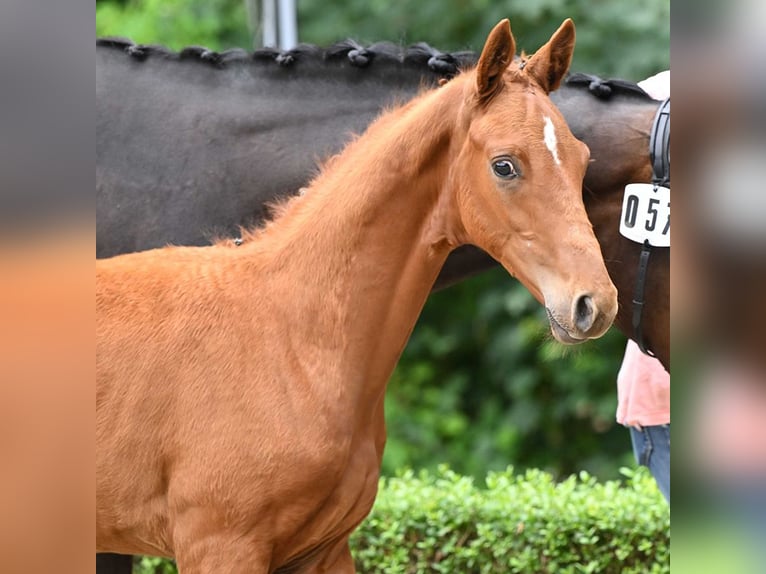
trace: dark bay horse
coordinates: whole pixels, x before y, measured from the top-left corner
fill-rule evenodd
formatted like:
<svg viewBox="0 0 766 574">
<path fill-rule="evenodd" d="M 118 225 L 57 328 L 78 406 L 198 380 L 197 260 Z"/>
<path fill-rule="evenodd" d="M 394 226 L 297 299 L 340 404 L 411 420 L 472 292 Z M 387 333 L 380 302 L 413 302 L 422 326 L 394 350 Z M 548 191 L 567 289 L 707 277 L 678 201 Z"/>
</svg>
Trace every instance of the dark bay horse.
<svg viewBox="0 0 766 574">
<path fill-rule="evenodd" d="M 240 50 L 217 53 L 190 47 L 176 54 L 158 46 L 137 46 L 126 40 L 102 39 L 97 41 L 97 256 L 102 257 L 169 244 L 204 245 L 216 236 L 229 236 L 264 219 L 269 202 L 297 192 L 316 173 L 318 162 L 340 150 L 353 134 L 361 132 L 386 106 L 412 98 L 424 86 L 430 86 L 476 61 L 475 53 L 447 54 L 421 43 L 405 50 L 386 43 L 364 48 L 350 41 L 325 49 L 303 45 L 287 52 L 264 49 L 251 54 Z M 551 95 L 574 134 L 591 148 L 591 160 L 584 183 L 584 201 L 621 301 L 615 325 L 629 337 L 634 337 L 631 311 L 640 247 L 618 234 L 623 188 L 633 182 L 650 182 L 649 135 L 658 103 L 647 96 L 635 83 L 607 80 L 576 74 Z M 643 324 L 647 345 L 669 369 L 669 250 L 659 248 L 652 256 L 647 277 Z M 439 289 L 497 265 L 496 261 L 475 247 L 467 246 L 452 252 L 434 287 Z"/>
<path fill-rule="evenodd" d="M 547 94 L 558 86 L 570 64 L 575 39 L 573 22 L 567 19 L 538 52 L 523 61 L 514 60 L 515 42 L 506 19 L 491 31 L 476 67 L 382 115 L 324 168 L 303 193 L 282 205 L 271 223 L 246 233 L 239 244 L 226 239 L 208 247 L 168 247 L 99 260 L 96 264 L 96 409 L 97 550 L 174 556 L 182 573 L 355 572 L 347 538 L 373 506 L 385 437 L 383 397 L 390 376 L 448 253 L 464 243 L 478 245 L 512 274 L 545 306 L 554 338 L 570 344 L 601 336 L 617 314 L 617 296 L 583 205 L 581 187 L 590 153 L 574 136 Z"/>
</svg>

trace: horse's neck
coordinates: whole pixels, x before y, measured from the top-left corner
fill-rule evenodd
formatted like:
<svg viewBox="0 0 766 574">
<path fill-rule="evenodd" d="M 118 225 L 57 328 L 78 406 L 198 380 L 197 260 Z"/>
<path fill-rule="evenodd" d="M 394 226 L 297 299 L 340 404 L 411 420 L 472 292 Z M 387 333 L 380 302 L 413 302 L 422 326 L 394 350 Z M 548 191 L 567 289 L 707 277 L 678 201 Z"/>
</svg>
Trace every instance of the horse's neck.
<svg viewBox="0 0 766 574">
<path fill-rule="evenodd" d="M 565 88 L 566 94 L 556 104 L 562 108 L 574 134 L 589 144 L 592 165 L 585 175 L 583 199 L 588 215 L 604 252 L 620 243 L 617 223 L 620 217 L 624 187 L 628 183 L 651 183 L 652 172 L 649 156 L 649 139 L 657 102 L 636 97 L 616 96 L 610 101 L 600 101 L 582 88 Z M 605 258 L 619 253 L 609 254 L 605 252 Z"/>
<path fill-rule="evenodd" d="M 312 342 L 314 352 L 325 353 L 325 364 L 335 365 L 344 381 L 356 381 L 362 393 L 380 396 L 451 247 L 443 234 L 450 226 L 439 190 L 444 187 L 456 107 L 445 104 L 461 93 L 459 86 L 448 85 L 394 113 L 398 119 L 383 118 L 338 156 L 300 198 L 295 199 L 252 245 L 252 249 L 268 255 L 277 270 L 274 285 L 289 279 L 291 298 L 287 328 L 301 333 L 290 338 Z M 311 362 L 310 353 L 300 359 Z"/>
<path fill-rule="evenodd" d="M 582 87 L 564 86 L 550 97 L 561 111 L 574 135 L 588 144 L 594 165 L 587 171 L 584 186 L 594 190 L 611 190 L 616 182 L 634 182 L 649 181 L 652 171 L 647 171 L 648 161 L 649 137 L 654 116 L 658 103 L 646 97 L 628 94 L 616 94 L 605 100 L 599 99 Z"/>
<path fill-rule="evenodd" d="M 584 184 L 583 198 L 587 213 L 599 242 L 607 269 L 618 291 L 619 308 L 615 323 L 625 334 L 633 334 L 633 303 L 641 246 L 620 235 L 619 226 L 625 185 L 629 183 L 651 183 L 652 171 L 649 159 L 649 137 L 654 116 L 659 102 L 633 97 L 619 97 L 607 102 L 599 102 L 584 90 L 572 88 L 569 90 L 583 92 L 579 97 L 573 93 L 567 103 L 582 110 L 580 116 L 571 113 L 566 117 L 575 116 L 573 132 L 587 140 L 591 149 L 591 160 L 599 163 L 598 169 L 589 169 Z M 652 308 L 656 317 L 667 317 L 668 298 L 660 291 L 647 289 L 645 296 L 647 309 Z M 650 265 L 660 273 L 667 267 L 665 253 L 656 250 Z M 644 319 L 644 332 L 661 332 L 649 325 L 649 319 Z M 654 348 L 663 348 L 664 341 L 651 341 Z M 576 101 L 586 97 L 591 98 L 590 104 Z M 662 282 L 655 280 L 649 285 L 662 286 Z M 578 128 L 586 131 L 578 134 Z"/>
<path fill-rule="evenodd" d="M 190 91 L 184 95 L 183 105 L 204 109 L 208 116 L 230 122 L 236 121 L 235 129 L 239 130 L 256 128 L 260 130 L 299 129 L 306 131 L 305 123 L 321 124 L 338 117 L 359 115 L 364 119 L 353 128 L 362 132 L 382 108 L 406 102 L 418 93 L 422 86 L 434 85 L 437 80 L 401 64 L 384 62 L 372 65 L 367 69 L 351 68 L 324 61 L 309 62 L 302 66 L 284 69 L 271 62 L 252 62 L 218 69 L 198 62 L 181 62 L 170 60 L 151 59 L 141 63 L 138 71 L 130 65 L 123 73 L 144 79 L 140 86 L 144 94 L 149 90 L 155 99 L 178 103 L 179 89 Z M 123 69 L 125 62 L 113 68 Z"/>
</svg>

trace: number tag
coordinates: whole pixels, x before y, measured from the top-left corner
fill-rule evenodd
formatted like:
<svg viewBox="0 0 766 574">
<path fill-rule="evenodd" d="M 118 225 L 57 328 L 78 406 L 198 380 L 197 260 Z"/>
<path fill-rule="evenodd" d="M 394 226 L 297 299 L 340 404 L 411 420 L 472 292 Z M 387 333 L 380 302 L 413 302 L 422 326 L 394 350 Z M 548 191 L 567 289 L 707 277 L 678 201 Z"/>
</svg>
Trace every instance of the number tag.
<svg viewBox="0 0 766 574">
<path fill-rule="evenodd" d="M 646 239 L 650 245 L 657 247 L 670 247 L 670 192 L 669 188 L 658 186 L 656 190 L 652 184 L 636 183 L 626 185 L 624 195 L 620 225 L 620 233 L 625 237 L 642 245 Z"/>
</svg>

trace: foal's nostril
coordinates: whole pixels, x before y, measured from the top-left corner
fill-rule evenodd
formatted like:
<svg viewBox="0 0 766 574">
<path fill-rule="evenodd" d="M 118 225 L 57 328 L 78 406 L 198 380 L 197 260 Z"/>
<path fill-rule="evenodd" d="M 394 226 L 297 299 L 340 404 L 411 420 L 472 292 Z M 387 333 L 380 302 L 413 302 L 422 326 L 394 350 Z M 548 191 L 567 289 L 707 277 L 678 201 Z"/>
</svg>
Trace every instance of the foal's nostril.
<svg viewBox="0 0 766 574">
<path fill-rule="evenodd" d="M 577 299 L 574 311 L 574 323 L 581 332 L 586 332 L 590 330 L 594 323 L 596 315 L 596 306 L 591 296 L 589 295 L 583 295 Z"/>
</svg>

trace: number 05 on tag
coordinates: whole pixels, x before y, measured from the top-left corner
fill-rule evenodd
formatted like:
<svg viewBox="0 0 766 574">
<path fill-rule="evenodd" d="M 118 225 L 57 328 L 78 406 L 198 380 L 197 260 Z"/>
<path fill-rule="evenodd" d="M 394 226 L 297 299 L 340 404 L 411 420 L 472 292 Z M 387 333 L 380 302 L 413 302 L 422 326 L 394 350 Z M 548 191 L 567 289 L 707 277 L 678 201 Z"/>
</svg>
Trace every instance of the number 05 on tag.
<svg viewBox="0 0 766 574">
<path fill-rule="evenodd" d="M 654 247 L 670 247 L 670 188 L 641 183 L 628 184 L 625 188 L 620 225 L 620 233 L 627 238 L 637 243 L 643 244 L 645 240 Z"/>
</svg>

